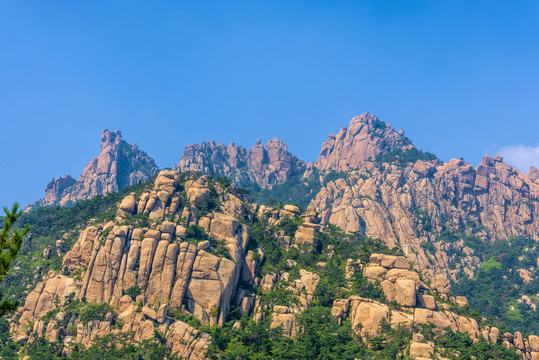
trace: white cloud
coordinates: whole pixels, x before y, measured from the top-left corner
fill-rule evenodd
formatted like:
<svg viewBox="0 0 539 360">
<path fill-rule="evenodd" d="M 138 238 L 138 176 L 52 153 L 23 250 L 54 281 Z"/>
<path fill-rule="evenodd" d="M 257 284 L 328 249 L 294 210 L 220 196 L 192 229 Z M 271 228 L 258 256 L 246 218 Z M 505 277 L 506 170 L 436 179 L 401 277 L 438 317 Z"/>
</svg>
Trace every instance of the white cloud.
<svg viewBox="0 0 539 360">
<path fill-rule="evenodd" d="M 528 173 L 530 167 L 533 166 L 539 168 L 539 143 L 536 147 L 521 145 L 514 145 L 501 147 L 498 151 L 499 155 L 503 156 L 505 162 L 511 165 L 526 174 Z"/>
</svg>

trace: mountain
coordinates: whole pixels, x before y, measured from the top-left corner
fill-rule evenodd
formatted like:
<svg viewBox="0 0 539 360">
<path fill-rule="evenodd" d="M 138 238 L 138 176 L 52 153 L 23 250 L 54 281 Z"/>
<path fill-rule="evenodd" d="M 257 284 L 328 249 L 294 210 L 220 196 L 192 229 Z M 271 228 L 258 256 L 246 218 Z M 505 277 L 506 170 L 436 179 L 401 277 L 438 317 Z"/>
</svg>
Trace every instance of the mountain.
<svg viewBox="0 0 539 360">
<path fill-rule="evenodd" d="M 498 328 L 470 311 L 465 298 L 449 296 L 449 284 L 442 278 L 436 278 L 429 286 L 400 251 L 388 249 L 381 242 L 355 234 L 349 235 L 332 225 L 322 226 L 320 214 L 310 211 L 303 213 L 295 206 L 287 205 L 280 209 L 252 204 L 243 199 L 235 187 L 195 173 L 164 170 L 154 181 L 124 197 L 109 218 L 94 221 L 80 232 L 77 240 L 63 258 L 63 272 L 52 271 L 32 290 L 11 321 L 11 329 L 18 344 L 28 343 L 27 353 L 40 354 L 63 347 L 76 354 L 82 351 L 71 342 L 89 346 L 94 342 L 102 345 L 100 338 L 119 339 L 120 334 L 130 334 L 128 342 L 138 344 L 156 337 L 174 353 L 187 359 L 224 358 L 304 358 L 334 351 L 338 358 L 395 358 L 406 355 L 415 358 L 430 358 L 437 355 L 477 353 L 496 358 L 517 359 L 519 353 L 531 359 L 539 356 L 539 336 L 525 337 L 519 332 L 502 334 Z M 92 351 L 112 351 L 106 346 Z"/>
<path fill-rule="evenodd" d="M 330 170 L 340 172 L 345 172 L 351 170 L 356 169 L 366 162 L 374 160 L 377 156 L 399 150 L 406 151 L 413 148 L 411 141 L 404 136 L 404 131 L 397 132 L 392 126 L 378 119 L 378 117 L 367 113 L 362 114 L 362 115 L 352 118 L 348 128 L 342 128 L 337 135 L 330 135 L 327 141 L 323 145 L 319 156 L 314 166 L 320 170 Z"/>
<path fill-rule="evenodd" d="M 251 149 L 245 149 L 232 143 L 225 147 L 222 143 L 206 142 L 199 145 L 191 144 L 184 149 L 184 153 L 177 167 L 181 171 L 199 171 L 203 174 L 212 174 L 216 176 L 224 176 L 232 179 L 237 185 L 244 185 L 255 184 L 263 188 L 270 188 L 276 184 L 281 184 L 296 175 L 304 173 L 305 163 L 288 152 L 287 146 L 281 139 L 273 138 L 267 142 L 265 148 L 259 139 Z"/>
<path fill-rule="evenodd" d="M 92 199 L 79 201 L 71 208 L 40 208 L 23 215 L 21 224 L 36 224 L 4 286 L 9 297 L 25 299 L 10 323 L 14 339 L 26 352 L 56 349 L 72 354 L 87 351 L 72 344 L 79 343 L 95 352 L 109 350 L 107 340 L 146 346 L 150 340 L 154 351 L 170 351 L 188 359 L 217 358 L 319 358 L 331 353 L 337 358 L 539 359 L 539 297 L 539 220 L 539 171 L 533 167 L 527 176 L 503 162 L 503 158 L 485 156 L 476 168 L 460 158 L 445 162 L 414 146 L 401 132 L 367 112 L 357 117 L 323 144 L 317 161 L 307 165 L 289 152 L 282 140 L 272 139 L 264 147 L 259 140 L 251 149 L 211 142 L 187 146 L 175 170 L 162 170 L 155 179 Z M 50 192 L 78 194 L 73 178 L 65 177 L 50 186 Z M 111 183 L 107 172 L 93 170 L 83 183 Z M 240 186 L 253 189 L 249 195 Z"/>
<path fill-rule="evenodd" d="M 32 205 L 31 209 L 40 206 L 72 204 L 77 201 L 112 192 L 116 192 L 127 186 L 146 181 L 158 171 L 155 161 L 150 157 L 135 144 L 132 145 L 124 141 L 120 131 L 103 130 L 101 137 L 101 147 L 100 154 L 88 163 L 79 179 L 75 181 L 70 175 L 53 179 L 45 188 L 45 198 Z"/>
</svg>

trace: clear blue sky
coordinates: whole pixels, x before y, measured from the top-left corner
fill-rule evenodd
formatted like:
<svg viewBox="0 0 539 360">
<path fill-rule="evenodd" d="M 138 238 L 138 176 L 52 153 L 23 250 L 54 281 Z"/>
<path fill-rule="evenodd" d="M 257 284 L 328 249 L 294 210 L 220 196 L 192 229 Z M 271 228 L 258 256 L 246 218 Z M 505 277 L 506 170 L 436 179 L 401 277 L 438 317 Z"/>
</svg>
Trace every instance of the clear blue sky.
<svg viewBox="0 0 539 360">
<path fill-rule="evenodd" d="M 175 165 L 186 144 L 208 140 L 237 143 L 250 148 L 258 137 L 264 142 L 276 136 L 285 140 L 291 151 L 307 161 L 314 161 L 326 136 L 348 125 L 350 117 L 367 111 L 379 115 L 381 119 L 403 129 L 416 145 L 446 160 L 461 156 L 476 166 L 484 153 L 495 153 L 503 146 L 518 146 L 533 152 L 539 138 L 539 1 L 378 1 L 156 1 L 31 1 L 5 0 L 0 3 L 0 123 L 1 151 L 0 205 L 33 202 L 44 195 L 44 187 L 51 179 L 68 173 L 78 178 L 85 164 L 98 153 L 101 129 L 121 130 L 127 142 L 136 142 L 163 167 Z"/>
</svg>

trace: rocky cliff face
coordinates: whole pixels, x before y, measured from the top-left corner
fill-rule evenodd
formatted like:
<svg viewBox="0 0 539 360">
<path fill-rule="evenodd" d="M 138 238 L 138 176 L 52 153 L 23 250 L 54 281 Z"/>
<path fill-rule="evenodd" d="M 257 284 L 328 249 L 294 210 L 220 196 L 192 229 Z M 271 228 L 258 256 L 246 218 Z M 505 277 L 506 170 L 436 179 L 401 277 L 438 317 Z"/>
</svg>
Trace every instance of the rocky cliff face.
<svg viewBox="0 0 539 360">
<path fill-rule="evenodd" d="M 177 171 L 161 171 L 152 186 L 141 193 L 131 193 L 119 203 L 115 220 L 89 225 L 63 259 L 63 275 L 52 272 L 32 291 L 11 322 L 18 342 L 32 341 L 39 336 L 67 343 L 71 340 L 87 345 L 96 337 L 113 332 L 134 332 L 136 341 L 151 338 L 157 329 L 174 351 L 188 359 L 202 359 L 211 340 L 210 335 L 183 321 L 190 315 L 202 324 L 224 326 L 234 307 L 236 316 L 247 316 L 258 322 L 268 320 L 272 328 L 281 327 L 284 334 L 293 339 L 301 330 L 296 317 L 313 306 L 328 289 L 328 270 L 344 269 L 346 281 L 336 287 L 330 312 L 339 323 L 348 323 L 365 341 L 379 334 L 382 325 L 416 332 L 403 354 L 415 358 L 439 358 L 445 351 L 416 331 L 424 323 L 442 332 L 450 330 L 465 333 L 473 342 L 500 343 L 517 351 L 525 359 L 539 359 L 539 336 L 524 337 L 520 332 L 501 334 L 497 327 L 467 315 L 467 299 L 452 296 L 449 279 L 464 273 L 471 277 L 482 262 L 473 245 L 522 235 L 539 241 L 539 176 L 535 168 L 527 176 L 504 163 L 502 158 L 485 156 L 477 168 L 462 160 L 453 159 L 445 163 L 436 159 L 425 159 L 420 151 L 410 152 L 414 156 L 398 157 L 415 147 L 400 133 L 370 114 L 362 114 L 324 144 L 318 162 L 307 166 L 289 153 L 282 142 L 274 138 L 264 147 L 259 141 L 250 151 L 232 144 L 227 147 L 213 142 L 187 146 Z M 232 177 L 239 183 L 254 182 L 266 188 L 303 173 L 305 177 L 319 175 L 322 187 L 305 212 L 290 204 L 280 209 L 248 203 L 235 188 L 188 171 Z M 121 140 L 109 133 L 102 148 L 103 158 L 90 163 L 78 182 L 66 177 L 50 185 L 50 194 L 62 194 L 81 183 L 81 193 L 113 185 L 98 174 L 113 173 L 126 184 L 132 176 L 118 173 L 113 150 Z M 358 258 L 358 248 L 344 258 L 335 248 L 360 241 L 369 242 L 356 233 L 380 239 L 389 248 L 401 249 L 400 255 L 372 254 L 366 259 Z M 112 306 L 104 318 L 85 322 L 65 309 L 71 299 Z M 381 293 L 376 299 L 354 292 L 359 277 Z M 345 231 L 334 244 L 321 246 L 321 241 L 332 232 L 331 223 Z M 316 254 L 320 259 L 305 267 L 297 264 L 304 259 L 312 259 Z M 526 278 L 538 275 L 523 268 Z M 326 184 L 325 175 L 338 175 Z M 234 327 L 244 326 L 235 317 Z M 285 300 L 273 297 L 280 293 Z"/>
<path fill-rule="evenodd" d="M 218 176 L 224 176 L 233 178 L 236 184 L 242 184 L 255 183 L 264 188 L 284 182 L 295 175 L 301 175 L 305 169 L 305 163 L 288 152 L 287 145 L 281 140 L 275 138 L 268 141 L 265 147 L 258 139 L 252 149 L 245 149 L 232 143 L 225 147 L 222 143 L 206 142 L 199 145 L 193 144 L 187 146 L 177 168 L 182 171 L 199 171 L 205 174 L 214 174 Z"/>
<path fill-rule="evenodd" d="M 262 273 L 260 267 L 266 256 L 263 249 L 252 245 L 251 226 L 258 223 L 266 227 L 265 236 L 272 237 L 271 242 L 290 252 L 301 250 L 304 255 L 317 253 L 329 262 L 341 257 L 332 246 L 316 250 L 316 233 L 327 233 L 321 215 L 312 209 L 303 214 L 296 206 L 287 205 L 280 209 L 250 204 L 235 195 L 234 187 L 224 188 L 205 176 L 199 177 L 162 170 L 151 188 L 139 194 L 128 194 L 119 205 L 114 221 L 90 225 L 82 231 L 74 246 L 63 258 L 63 275 L 52 272 L 31 292 L 12 320 L 12 330 L 18 342 L 32 341 L 40 336 L 67 344 L 72 341 L 88 346 L 96 337 L 112 333 L 133 332 L 135 341 L 153 338 L 156 329 L 174 352 L 187 359 L 203 359 L 212 337 L 181 320 L 191 315 L 203 324 L 223 326 L 231 307 L 235 307 L 240 315 L 248 316 L 257 322 L 268 320 L 271 328 L 281 327 L 284 335 L 294 338 L 301 330 L 295 316 L 306 311 L 318 297 L 317 291 L 329 263 L 319 262 L 310 270 L 302 269 L 294 260 L 288 259 L 284 270 Z M 350 294 L 358 277 L 363 277 L 375 287 L 379 286 L 385 297 L 385 301 L 350 295 L 334 300 L 330 313 L 340 324 L 347 318 L 357 335 L 367 340 L 379 334 L 383 322 L 396 329 L 417 330 L 416 324 L 430 324 L 443 333 L 447 328 L 467 334 L 473 341 L 502 342 L 509 348 L 514 348 L 527 359 L 539 357 L 539 337 L 524 338 L 519 332 L 501 334 L 497 328 L 483 324 L 460 314 L 459 308 L 466 306 L 466 298 L 451 298 L 448 281 L 442 276 L 437 276 L 429 287 L 405 257 L 373 253 L 365 262 L 357 258 L 345 260 L 345 284 L 338 292 L 343 295 Z M 432 358 L 441 350 L 417 333 L 405 351 L 413 358 Z M 81 304 L 101 304 L 109 312 L 101 318 L 81 320 L 79 312 L 68 311 L 75 299 Z M 269 295 L 277 291 L 287 296 L 287 302 Z M 300 223 L 293 231 L 287 230 L 293 222 Z M 342 241 L 359 241 L 349 236 Z M 238 320 L 234 326 L 242 326 Z"/>
<path fill-rule="evenodd" d="M 356 169 L 367 161 L 373 161 L 377 155 L 390 152 L 395 149 L 408 149 L 413 147 L 408 139 L 404 137 L 403 131 L 398 132 L 390 125 L 379 120 L 377 116 L 365 113 L 351 119 L 348 129 L 342 128 L 337 135 L 330 135 L 327 141 L 323 145 L 319 156 L 314 166 L 320 170 L 329 170 L 343 172 Z"/>
<path fill-rule="evenodd" d="M 398 246 L 422 270 L 432 269 L 434 273 L 444 272 L 453 275 L 463 269 L 470 277 L 480 261 L 465 243 L 466 237 L 474 237 L 485 243 L 499 239 L 508 239 L 513 236 L 527 236 L 536 240 L 539 233 L 538 210 L 539 186 L 525 175 L 503 163 L 502 159 L 485 156 L 477 170 L 463 160 L 453 159 L 446 163 L 437 161 L 411 163 L 404 167 L 392 164 L 385 164 L 379 167 L 369 163 L 349 173 L 348 177 L 331 182 L 321 190 L 311 204 L 314 209 L 322 214 L 322 222 L 335 224 L 348 231 L 361 231 L 375 238 L 382 239 L 389 247 Z M 425 243 L 434 245 L 436 251 L 433 255 L 425 249 Z"/>
<path fill-rule="evenodd" d="M 69 175 L 52 180 L 47 186 L 45 192 L 45 198 L 31 206 L 63 205 L 111 192 L 117 191 L 125 187 L 146 181 L 158 171 L 155 161 L 144 152 L 138 149 L 137 144 L 131 145 L 123 140 L 120 131 L 112 132 L 108 130 L 102 130 L 100 154 L 87 164 L 80 178 L 76 181 Z"/>
</svg>

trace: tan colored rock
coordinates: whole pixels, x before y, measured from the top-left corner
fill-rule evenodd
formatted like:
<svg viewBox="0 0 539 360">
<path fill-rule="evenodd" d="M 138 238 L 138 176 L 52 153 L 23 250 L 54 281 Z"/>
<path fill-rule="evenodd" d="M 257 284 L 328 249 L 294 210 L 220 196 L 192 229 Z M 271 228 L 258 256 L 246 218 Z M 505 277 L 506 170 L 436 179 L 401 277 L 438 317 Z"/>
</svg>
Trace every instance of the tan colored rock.
<svg viewBox="0 0 539 360">
<path fill-rule="evenodd" d="M 296 244 L 300 245 L 307 244 L 313 244 L 316 231 L 314 228 L 310 227 L 300 226 L 295 233 L 295 240 Z"/>
<path fill-rule="evenodd" d="M 310 295 L 313 295 L 320 280 L 320 276 L 311 272 L 309 272 L 303 269 L 302 268 L 299 272 L 301 282 L 302 282 L 305 287 L 306 293 Z"/>
<path fill-rule="evenodd" d="M 391 326 L 394 328 L 404 327 L 405 328 L 411 329 L 414 319 L 412 314 L 410 314 L 400 311 L 392 310 L 391 313 Z"/>
<path fill-rule="evenodd" d="M 240 222 L 232 216 L 225 214 L 217 213 L 213 215 L 216 217 L 212 220 L 210 232 L 224 237 L 235 238 L 235 237 L 240 226 Z"/>
<path fill-rule="evenodd" d="M 270 327 L 271 328 L 275 328 L 281 326 L 283 327 L 283 334 L 288 337 L 292 338 L 296 336 L 297 331 L 295 322 L 295 318 L 294 314 L 290 314 L 286 313 L 284 314 L 278 313 L 274 313 L 272 317 L 272 321 Z"/>
<path fill-rule="evenodd" d="M 148 318 L 155 321 L 157 318 L 157 312 L 147 306 L 143 306 L 142 311 L 143 314 Z"/>
<path fill-rule="evenodd" d="M 161 224 L 160 229 L 161 233 L 174 234 L 176 229 L 176 225 L 174 223 L 167 221 L 166 221 Z"/>
<path fill-rule="evenodd" d="M 444 294 L 449 294 L 451 290 L 450 289 L 450 283 L 446 276 L 442 274 L 438 274 L 434 279 L 433 284 L 434 289 L 436 289 L 439 293 Z"/>
<path fill-rule="evenodd" d="M 210 190 L 206 188 L 196 187 L 192 187 L 187 190 L 187 193 L 188 201 L 195 206 L 200 207 L 204 205 L 209 200 L 210 196 Z"/>
<path fill-rule="evenodd" d="M 410 345 L 410 357 L 415 358 L 421 357 L 424 358 L 432 358 L 434 354 L 434 346 L 430 344 L 412 341 Z"/>
<path fill-rule="evenodd" d="M 534 335 L 530 335 L 529 337 L 528 335 L 528 340 L 531 350 L 535 352 L 539 352 L 539 336 Z"/>
<path fill-rule="evenodd" d="M 152 264 L 154 259 L 154 255 L 157 248 L 158 242 L 155 238 L 145 238 L 142 242 L 141 246 L 140 255 L 140 262 L 137 283 L 138 286 L 143 289 L 146 287 L 151 270 Z"/>
<path fill-rule="evenodd" d="M 332 311 L 332 316 L 336 319 L 339 324 L 345 319 L 348 313 L 349 308 L 350 304 L 350 300 L 348 299 L 336 299 L 333 304 Z"/>
<path fill-rule="evenodd" d="M 351 300 L 350 316 L 351 324 L 353 330 L 358 330 L 365 334 L 372 336 L 376 336 L 381 320 L 388 317 L 389 313 L 388 307 L 382 304 L 360 300 Z"/>
<path fill-rule="evenodd" d="M 135 197 L 131 193 L 131 195 L 126 196 L 122 201 L 119 206 L 119 209 L 131 214 L 135 213 L 136 205 Z"/>
<path fill-rule="evenodd" d="M 185 239 L 186 229 L 185 227 L 181 225 L 177 225 L 175 229 L 175 236 L 182 239 Z"/>
<path fill-rule="evenodd" d="M 190 279 L 193 266 L 197 252 L 197 247 L 186 242 L 181 242 L 177 261 L 176 274 L 176 279 L 171 294 L 171 301 L 174 307 L 179 307 L 183 302 L 188 284 Z"/>
<path fill-rule="evenodd" d="M 462 296 L 457 296 L 455 300 L 456 304 L 460 307 L 464 307 L 464 306 L 468 305 L 468 301 L 466 297 Z"/>
<path fill-rule="evenodd" d="M 419 295 L 418 300 L 419 298 L 419 305 L 426 308 L 430 310 L 436 310 L 437 307 L 436 304 L 434 297 L 430 295 Z"/>
<path fill-rule="evenodd" d="M 359 116 L 352 119 L 348 129 L 343 128 L 337 135 L 330 135 L 329 139 L 322 145 L 322 149 L 315 166 L 320 170 L 348 171 L 352 169 L 357 168 L 365 161 L 372 160 L 380 153 L 387 149 L 399 148 L 406 144 L 404 138 L 388 124 L 382 124 L 377 117 L 368 113 L 364 113 Z"/>
<path fill-rule="evenodd" d="M 164 304 L 160 306 L 156 314 L 156 320 L 158 323 L 162 323 L 166 320 L 168 312 L 168 304 Z"/>
<path fill-rule="evenodd" d="M 286 211 L 296 214 L 299 214 L 300 212 L 300 211 L 299 207 L 295 206 L 296 205 L 292 205 L 286 204 L 288 205 L 284 205 L 283 209 Z"/>
<path fill-rule="evenodd" d="M 416 305 L 416 297 L 417 293 L 415 281 L 408 279 L 397 279 L 394 284 L 390 281 L 386 280 L 382 281 L 382 288 L 389 302 L 395 301 L 402 306 L 413 307 Z"/>
<path fill-rule="evenodd" d="M 490 330 L 489 339 L 492 343 L 496 343 L 501 334 L 498 328 L 496 327 L 492 327 Z"/>
<path fill-rule="evenodd" d="M 381 281 L 384 277 L 384 276 L 387 271 L 387 269 L 381 266 L 371 266 L 369 265 L 364 268 L 363 272 L 363 276 L 371 280 L 376 281 Z"/>
<path fill-rule="evenodd" d="M 428 324 L 430 323 L 435 325 L 438 330 L 442 330 L 447 327 L 456 328 L 451 321 L 445 313 L 437 311 L 432 311 L 427 309 L 415 308 L 414 311 L 414 319 L 415 323 L 424 324 Z"/>
</svg>

